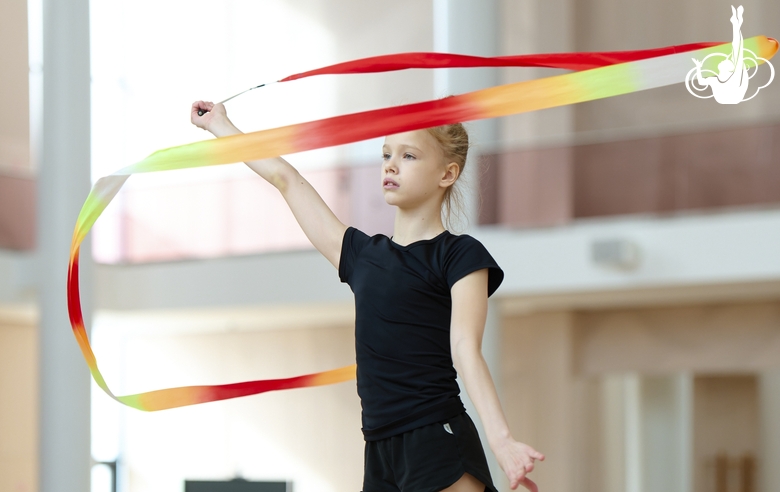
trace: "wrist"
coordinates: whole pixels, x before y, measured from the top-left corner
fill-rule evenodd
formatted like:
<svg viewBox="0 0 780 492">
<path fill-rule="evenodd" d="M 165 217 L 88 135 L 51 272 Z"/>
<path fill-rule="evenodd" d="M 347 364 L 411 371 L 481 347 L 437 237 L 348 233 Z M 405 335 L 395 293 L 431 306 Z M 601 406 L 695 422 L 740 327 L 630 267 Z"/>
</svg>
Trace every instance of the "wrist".
<svg viewBox="0 0 780 492">
<path fill-rule="evenodd" d="M 490 433 L 487 437 L 489 445 L 494 452 L 514 441 L 508 429 L 502 429 L 502 430 Z"/>
<path fill-rule="evenodd" d="M 213 120 L 209 125 L 207 129 L 212 134 L 217 137 L 221 137 L 233 135 L 241 133 L 230 121 L 227 117 Z"/>
</svg>

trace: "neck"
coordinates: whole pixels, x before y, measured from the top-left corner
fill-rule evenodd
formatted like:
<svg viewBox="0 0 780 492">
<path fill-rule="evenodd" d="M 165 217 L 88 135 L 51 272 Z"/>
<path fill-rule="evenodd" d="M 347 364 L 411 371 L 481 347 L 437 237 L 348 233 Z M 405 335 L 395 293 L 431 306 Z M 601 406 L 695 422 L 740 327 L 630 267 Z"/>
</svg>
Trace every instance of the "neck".
<svg viewBox="0 0 780 492">
<path fill-rule="evenodd" d="M 403 245 L 407 245 L 413 242 L 421 240 L 434 238 L 445 230 L 441 220 L 441 206 L 437 205 L 433 207 L 422 207 L 411 210 L 398 208 L 396 212 L 394 227 L 393 241 L 398 244 Z"/>
</svg>

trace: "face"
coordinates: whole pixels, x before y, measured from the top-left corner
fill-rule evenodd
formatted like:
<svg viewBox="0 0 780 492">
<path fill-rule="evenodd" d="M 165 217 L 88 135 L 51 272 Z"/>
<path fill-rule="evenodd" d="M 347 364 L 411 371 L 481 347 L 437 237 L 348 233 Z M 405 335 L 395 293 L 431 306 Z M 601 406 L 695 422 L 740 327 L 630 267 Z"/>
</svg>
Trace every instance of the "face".
<svg viewBox="0 0 780 492">
<path fill-rule="evenodd" d="M 435 199 L 441 202 L 446 188 L 452 185 L 457 178 L 458 169 L 456 163 L 446 163 L 442 150 L 434 138 L 425 129 L 387 136 L 383 146 L 382 185 L 386 203 L 405 208 L 414 208 Z"/>
</svg>

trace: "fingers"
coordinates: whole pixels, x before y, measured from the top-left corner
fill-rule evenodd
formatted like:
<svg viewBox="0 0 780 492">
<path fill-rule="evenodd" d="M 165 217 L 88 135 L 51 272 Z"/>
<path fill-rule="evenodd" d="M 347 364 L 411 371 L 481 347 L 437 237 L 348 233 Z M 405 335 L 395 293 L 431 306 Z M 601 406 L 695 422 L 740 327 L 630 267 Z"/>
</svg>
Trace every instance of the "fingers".
<svg viewBox="0 0 780 492">
<path fill-rule="evenodd" d="M 199 117 L 203 117 L 207 113 L 211 112 L 215 105 L 211 102 L 207 101 L 197 101 L 193 103 L 191 110 L 191 114 L 193 119 L 194 124 L 196 116 Z"/>
<path fill-rule="evenodd" d="M 527 449 L 527 453 L 530 458 L 532 463 L 534 459 L 535 460 L 544 461 L 545 457 L 544 454 L 543 454 L 528 446 Z"/>
<path fill-rule="evenodd" d="M 510 482 L 510 488 L 513 490 L 517 489 L 517 488 L 525 478 L 525 474 L 524 472 L 520 472 L 516 477 L 511 477 Z"/>
<path fill-rule="evenodd" d="M 215 103 L 207 101 L 196 101 L 192 106 L 191 112 L 193 115 L 197 113 L 201 117 L 206 115 L 208 113 L 217 113 L 223 116 L 227 115 L 225 107 L 223 103 Z"/>
<path fill-rule="evenodd" d="M 530 459 L 524 464 L 524 475 L 526 475 L 534 470 L 535 466 L 534 460 L 544 461 L 545 457 L 543 454 L 531 448 L 528 455 Z"/>
<path fill-rule="evenodd" d="M 538 492 L 538 486 L 533 481 L 528 478 L 524 477 L 520 482 L 519 484 L 521 485 L 531 492 Z"/>
<path fill-rule="evenodd" d="M 517 488 L 524 480 L 528 480 L 526 475 L 534 470 L 534 463 L 532 458 L 524 463 L 522 465 L 518 471 L 510 477 L 510 485 L 513 490 Z"/>
<path fill-rule="evenodd" d="M 532 449 L 529 455 L 529 460 L 524 463 L 523 467 L 525 474 L 529 473 L 533 471 L 535 467 L 535 460 L 544 461 L 545 458 L 544 455 Z"/>
<path fill-rule="evenodd" d="M 192 104 L 191 112 L 196 112 L 200 110 L 205 111 L 210 111 L 214 107 L 214 103 L 207 101 L 197 101 Z"/>
<path fill-rule="evenodd" d="M 531 492 L 538 492 L 538 488 L 537 484 L 525 475 L 520 475 L 520 476 L 512 480 L 510 484 L 510 489 L 515 490 L 521 485 L 525 488 Z"/>
<path fill-rule="evenodd" d="M 210 120 L 211 120 L 211 116 L 209 113 L 214 106 L 213 103 L 206 101 L 197 101 L 192 104 L 191 111 L 191 123 L 200 128 L 206 130 Z"/>
<path fill-rule="evenodd" d="M 535 483 L 526 477 L 535 469 L 535 460 L 544 461 L 546 456 L 527 445 L 519 442 L 513 441 L 511 446 L 499 450 L 499 460 L 509 480 L 512 490 L 517 489 L 521 484 L 530 491 L 536 492 L 537 488 Z"/>
</svg>

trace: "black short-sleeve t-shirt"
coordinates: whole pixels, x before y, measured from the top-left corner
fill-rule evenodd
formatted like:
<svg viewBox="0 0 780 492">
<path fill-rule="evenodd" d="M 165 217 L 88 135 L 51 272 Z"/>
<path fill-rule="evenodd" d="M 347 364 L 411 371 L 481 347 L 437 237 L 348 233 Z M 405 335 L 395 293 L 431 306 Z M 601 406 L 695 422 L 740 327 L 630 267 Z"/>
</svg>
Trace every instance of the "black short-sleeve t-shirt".
<svg viewBox="0 0 780 492">
<path fill-rule="evenodd" d="M 363 434 L 366 440 L 379 440 L 455 416 L 464 410 L 451 357 L 450 332 L 452 302 L 450 289 L 459 279 L 478 270 L 488 268 L 488 296 L 493 294 L 503 280 L 503 272 L 481 243 L 469 235 L 454 235 L 446 231 L 433 238 L 401 246 L 384 235 L 369 236 L 350 226 L 344 234 L 339 266 L 339 279 L 349 284 L 355 296 L 356 308 L 356 331 L 357 385 L 362 407 Z"/>
</svg>

